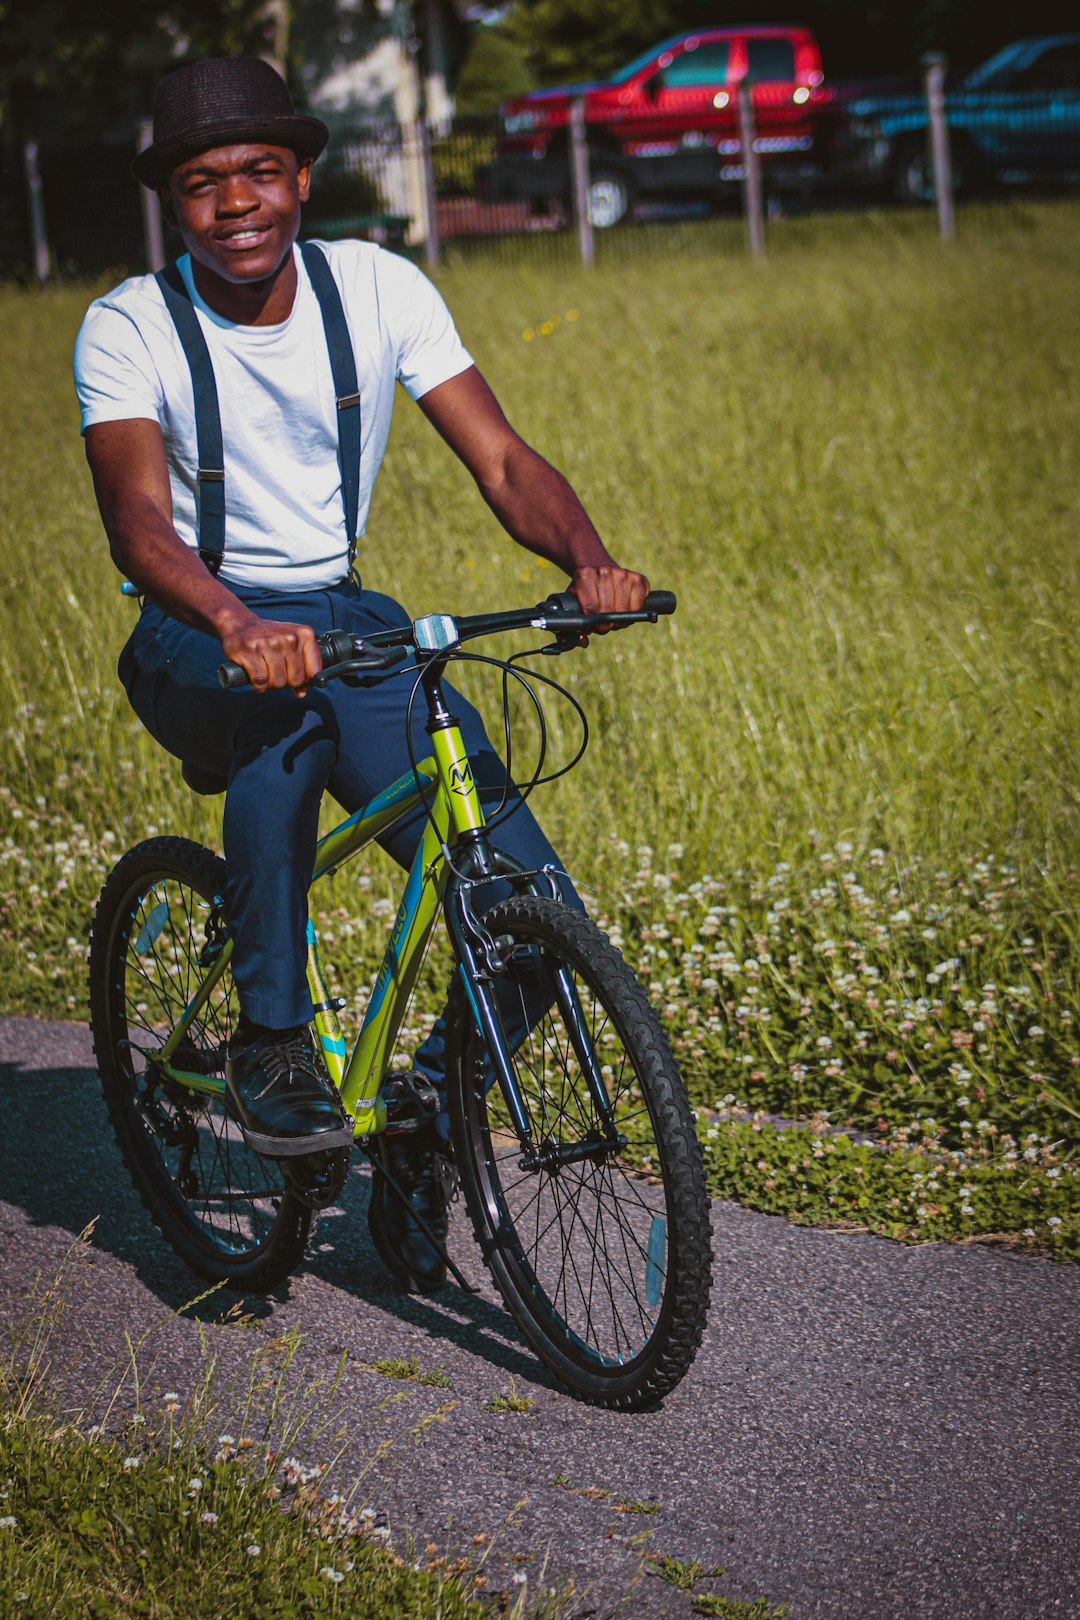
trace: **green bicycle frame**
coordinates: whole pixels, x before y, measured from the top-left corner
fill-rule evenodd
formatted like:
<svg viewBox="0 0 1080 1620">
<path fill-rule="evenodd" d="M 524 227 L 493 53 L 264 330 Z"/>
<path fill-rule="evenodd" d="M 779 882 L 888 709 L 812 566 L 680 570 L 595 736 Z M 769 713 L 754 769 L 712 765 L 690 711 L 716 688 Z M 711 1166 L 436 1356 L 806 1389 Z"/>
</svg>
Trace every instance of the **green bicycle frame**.
<svg viewBox="0 0 1080 1620">
<path fill-rule="evenodd" d="M 307 979 L 315 1011 L 315 1025 L 327 1068 L 360 1137 L 377 1133 L 386 1126 L 385 1108 L 378 1094 L 429 939 L 443 903 L 448 877 L 444 848 L 464 834 L 482 833 L 486 824 L 460 728 L 453 722 L 432 733 L 432 754 L 380 793 L 318 842 L 312 881 L 331 873 L 428 798 L 429 816 L 415 855 L 353 1053 L 349 1058 L 336 1004 L 328 992 L 314 928 L 309 920 L 307 931 Z M 209 969 L 156 1059 L 166 1077 L 192 1091 L 221 1096 L 225 1090 L 222 1078 L 195 1073 L 172 1061 L 187 1031 L 208 1001 L 231 959 L 233 941 L 226 939 L 208 960 Z"/>
</svg>

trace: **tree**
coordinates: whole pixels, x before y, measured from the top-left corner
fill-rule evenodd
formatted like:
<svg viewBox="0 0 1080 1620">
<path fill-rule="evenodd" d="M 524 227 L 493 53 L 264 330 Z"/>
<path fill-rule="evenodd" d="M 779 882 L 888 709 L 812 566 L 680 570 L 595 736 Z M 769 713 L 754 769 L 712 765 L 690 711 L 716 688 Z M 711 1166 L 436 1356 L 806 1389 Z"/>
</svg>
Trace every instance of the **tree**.
<svg viewBox="0 0 1080 1620">
<path fill-rule="evenodd" d="M 246 52 L 264 57 L 281 67 L 287 50 L 290 0 L 162 0 L 151 6 L 144 0 L 38 0 L 32 7 L 21 0 L 0 0 L 0 112 L 8 123 L 14 114 L 23 129 L 33 133 L 72 134 L 126 127 L 149 111 L 154 83 L 174 63 L 194 57 Z"/>
<path fill-rule="evenodd" d="M 827 74 L 831 79 L 912 72 L 927 49 L 945 49 L 956 70 L 968 69 L 1010 40 L 1042 33 L 1075 31 L 1075 0 L 1028 0 L 1019 18 L 1010 8 L 986 6 L 985 0 L 916 0 L 904 7 L 881 0 L 802 0 L 795 6 L 779 6 L 776 0 L 605 0 L 514 0 L 509 22 L 539 83 L 551 84 L 601 78 L 671 33 L 696 27 L 795 21 L 812 29 L 821 45 Z"/>
<path fill-rule="evenodd" d="M 541 84 L 564 83 L 579 79 L 602 79 L 643 49 L 679 28 L 677 0 L 516 0 L 507 25 L 523 48 L 530 67 Z"/>
<path fill-rule="evenodd" d="M 500 27 L 480 25 L 471 31 L 465 58 L 455 85 L 456 112 L 464 116 L 488 115 L 496 111 L 503 101 L 523 94 L 532 88 L 534 82 L 521 46 L 512 34 Z"/>
</svg>

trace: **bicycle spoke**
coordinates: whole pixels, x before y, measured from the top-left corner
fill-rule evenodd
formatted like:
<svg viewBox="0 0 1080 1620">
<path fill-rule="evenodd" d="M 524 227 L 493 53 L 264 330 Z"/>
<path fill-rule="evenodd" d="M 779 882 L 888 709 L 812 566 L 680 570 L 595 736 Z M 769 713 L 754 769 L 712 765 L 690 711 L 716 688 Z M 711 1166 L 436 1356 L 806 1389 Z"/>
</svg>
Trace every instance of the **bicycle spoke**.
<svg viewBox="0 0 1080 1620">
<path fill-rule="evenodd" d="M 151 1143 L 175 1198 L 185 1205 L 189 1218 L 223 1254 L 240 1254 L 261 1243 L 272 1226 L 285 1189 L 262 1160 L 248 1149 L 218 1102 L 193 1098 L 190 1110 L 179 1107 L 165 1093 L 130 1037 L 127 1044 L 132 1078 L 179 1129 L 185 1117 L 196 1138 L 186 1147 L 163 1140 L 152 1115 L 140 1115 L 141 1128 Z M 145 887 L 132 907 L 123 962 L 125 1012 L 128 1029 L 144 1035 L 147 1047 L 160 1047 L 195 995 L 205 970 L 201 959 L 211 939 L 212 904 L 191 886 L 164 876 Z M 230 1009 L 231 983 L 227 974 L 214 987 L 182 1039 L 197 1050 L 210 1055 L 224 1049 L 234 1020 Z"/>
</svg>

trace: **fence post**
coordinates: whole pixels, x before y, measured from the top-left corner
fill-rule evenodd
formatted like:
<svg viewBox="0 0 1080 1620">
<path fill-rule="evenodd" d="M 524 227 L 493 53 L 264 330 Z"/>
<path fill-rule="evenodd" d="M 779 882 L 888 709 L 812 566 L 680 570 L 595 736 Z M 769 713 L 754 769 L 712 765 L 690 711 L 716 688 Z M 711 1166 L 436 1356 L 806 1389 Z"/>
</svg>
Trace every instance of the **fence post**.
<svg viewBox="0 0 1080 1620">
<path fill-rule="evenodd" d="M 163 268 L 166 262 L 164 246 L 163 223 L 159 199 L 156 191 L 139 183 L 144 248 L 148 272 L 154 273 Z M 152 121 L 145 120 L 140 123 L 137 136 L 136 151 L 140 152 L 153 141 Z"/>
<path fill-rule="evenodd" d="M 23 150 L 24 168 L 29 204 L 29 219 L 32 243 L 32 255 L 34 272 L 40 286 L 44 287 L 49 277 L 50 265 L 45 218 L 43 191 L 38 161 L 38 143 L 32 139 L 25 142 Z"/>
<path fill-rule="evenodd" d="M 592 229 L 588 206 L 589 180 L 589 166 L 583 97 L 575 97 L 571 104 L 570 124 L 572 197 L 574 217 L 581 260 L 585 266 L 591 266 L 594 258 Z"/>
<path fill-rule="evenodd" d="M 429 125 L 425 116 L 417 119 L 416 132 L 420 150 L 420 164 L 423 181 L 422 187 L 425 235 L 425 260 L 431 268 L 439 263 L 440 249 L 437 215 L 436 185 L 432 158 Z"/>
<path fill-rule="evenodd" d="M 741 154 L 744 172 L 743 189 L 749 248 L 752 258 L 761 258 L 765 250 L 763 202 L 760 160 L 755 144 L 754 123 L 749 79 L 745 76 L 738 82 L 737 97 Z"/>
<path fill-rule="evenodd" d="M 952 239 L 954 235 L 953 189 L 944 90 L 947 57 L 942 52 L 931 52 L 922 58 L 927 109 L 930 151 L 934 181 L 936 210 L 939 232 L 943 239 Z"/>
</svg>

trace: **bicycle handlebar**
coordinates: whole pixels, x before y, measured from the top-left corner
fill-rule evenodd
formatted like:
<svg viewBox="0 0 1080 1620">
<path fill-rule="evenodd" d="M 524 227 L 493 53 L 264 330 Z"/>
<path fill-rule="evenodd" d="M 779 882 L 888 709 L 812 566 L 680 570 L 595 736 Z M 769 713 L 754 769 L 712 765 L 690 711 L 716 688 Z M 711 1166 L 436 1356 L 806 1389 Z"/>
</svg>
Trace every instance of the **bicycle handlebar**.
<svg viewBox="0 0 1080 1620">
<path fill-rule="evenodd" d="M 658 616 L 675 613 L 676 597 L 671 591 L 650 591 L 641 611 L 583 613 L 571 591 L 554 594 L 533 607 L 455 618 L 449 615 L 429 615 L 397 629 L 376 632 L 364 639 L 344 629 L 331 630 L 318 638 L 324 669 L 310 684 L 317 686 L 340 676 L 366 686 L 374 683 L 407 657 L 410 649 L 424 659 L 451 651 L 455 645 L 478 636 L 527 627 L 554 632 L 558 647 L 575 645 L 579 637 L 606 625 L 618 629 L 635 623 L 656 622 Z M 247 672 L 238 664 L 225 660 L 217 670 L 219 684 L 226 689 L 238 689 L 248 684 Z"/>
</svg>

